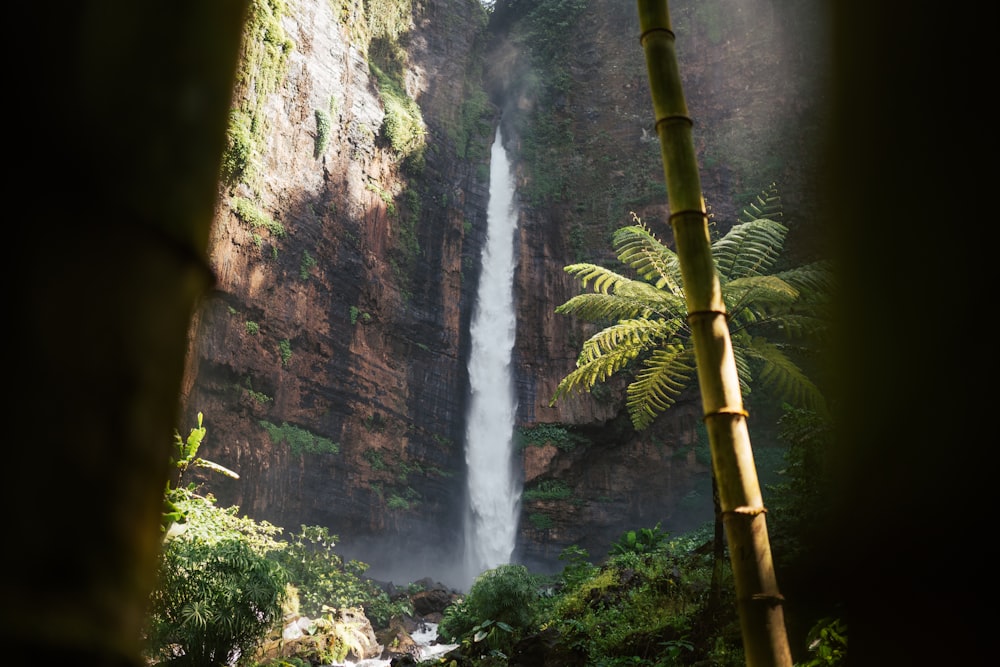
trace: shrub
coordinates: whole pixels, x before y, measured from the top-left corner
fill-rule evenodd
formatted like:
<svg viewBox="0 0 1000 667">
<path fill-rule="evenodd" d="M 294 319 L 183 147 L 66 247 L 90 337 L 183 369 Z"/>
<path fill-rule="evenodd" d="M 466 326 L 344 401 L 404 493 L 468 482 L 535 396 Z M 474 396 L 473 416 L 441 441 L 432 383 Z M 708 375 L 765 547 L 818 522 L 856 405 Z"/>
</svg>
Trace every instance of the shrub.
<svg viewBox="0 0 1000 667">
<path fill-rule="evenodd" d="M 439 636 L 451 641 L 459 640 L 485 632 L 479 640 L 492 633 L 492 639 L 505 639 L 512 643 L 526 632 L 534 629 L 540 597 L 537 583 L 524 565 L 505 564 L 486 571 L 477 578 L 464 600 L 448 608 L 438 628 Z M 498 650 L 499 646 L 489 646 L 489 650 Z"/>
<path fill-rule="evenodd" d="M 666 543 L 670 534 L 660 529 L 661 524 L 657 523 L 653 528 L 645 528 L 638 530 L 626 530 L 612 546 L 611 554 L 625 554 L 629 553 L 644 554 L 655 550 Z"/>
<path fill-rule="evenodd" d="M 373 582 L 362 577 L 369 566 L 365 563 L 353 560 L 345 563 L 342 557 L 333 552 L 337 536 L 331 535 L 326 527 L 302 525 L 299 533 L 290 536 L 286 548 L 273 552 L 272 556 L 288 573 L 288 577 L 298 590 L 300 613 L 315 618 L 332 608 L 362 607 L 374 627 L 386 626 L 391 616 L 412 612 L 407 599 L 397 603 L 392 602 L 386 593 Z"/>
<path fill-rule="evenodd" d="M 197 667 L 231 665 L 241 656 L 251 656 L 259 644 L 281 618 L 281 607 L 285 591 L 285 576 L 280 567 L 257 553 L 243 540 L 233 537 L 214 542 L 201 539 L 187 539 L 182 536 L 168 541 L 161 557 L 159 584 L 152 597 L 149 648 L 150 657 L 168 662 L 172 665 Z"/>
</svg>

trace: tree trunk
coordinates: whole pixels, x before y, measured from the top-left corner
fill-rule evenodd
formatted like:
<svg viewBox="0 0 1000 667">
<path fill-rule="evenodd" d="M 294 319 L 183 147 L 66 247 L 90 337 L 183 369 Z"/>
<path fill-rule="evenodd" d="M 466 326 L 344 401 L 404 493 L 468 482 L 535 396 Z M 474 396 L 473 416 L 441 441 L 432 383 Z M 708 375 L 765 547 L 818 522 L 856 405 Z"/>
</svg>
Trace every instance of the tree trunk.
<svg viewBox="0 0 1000 667">
<path fill-rule="evenodd" d="M 639 40 L 644 49 L 665 176 L 670 215 L 684 285 L 705 420 L 711 448 L 714 474 L 718 484 L 721 511 L 728 540 L 746 661 L 750 667 L 791 667 L 792 663 L 766 527 L 765 510 L 756 473 L 719 280 L 712 259 L 709 229 L 692 138 L 692 122 L 687 113 L 674 47 L 667 0 L 638 0 L 641 35 Z"/>
<path fill-rule="evenodd" d="M 5 280 L 9 377 L 4 529 L 9 541 L 0 591 L 3 654 L 13 664 L 142 666 L 141 639 L 161 541 L 160 522 L 191 318 L 197 302 L 213 282 L 205 256 L 218 188 L 218 179 L 247 0 L 132 2 L 87 0 L 59 7 L 25 4 L 15 32 L 27 42 L 13 49 L 21 58 L 9 88 L 16 97 L 7 126 L 23 147 L 13 165 L 7 249 L 17 253 L 17 275 Z"/>
</svg>

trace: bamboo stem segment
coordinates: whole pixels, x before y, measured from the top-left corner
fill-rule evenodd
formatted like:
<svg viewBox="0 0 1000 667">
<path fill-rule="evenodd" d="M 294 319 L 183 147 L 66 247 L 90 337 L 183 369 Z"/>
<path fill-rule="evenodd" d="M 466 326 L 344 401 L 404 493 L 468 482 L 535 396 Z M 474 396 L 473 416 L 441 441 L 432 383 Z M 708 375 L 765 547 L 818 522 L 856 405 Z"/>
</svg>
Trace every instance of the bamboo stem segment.
<svg viewBox="0 0 1000 667">
<path fill-rule="evenodd" d="M 703 200 L 693 139 L 693 123 L 688 114 L 682 88 L 667 0 L 638 0 L 641 45 L 644 50 L 665 177 L 670 216 L 685 292 L 704 414 L 719 495 L 721 514 L 728 541 L 747 667 L 792 667 L 780 596 L 776 581 L 766 527 L 766 515 L 753 457 L 720 282 L 713 262 L 707 214 Z"/>
</svg>

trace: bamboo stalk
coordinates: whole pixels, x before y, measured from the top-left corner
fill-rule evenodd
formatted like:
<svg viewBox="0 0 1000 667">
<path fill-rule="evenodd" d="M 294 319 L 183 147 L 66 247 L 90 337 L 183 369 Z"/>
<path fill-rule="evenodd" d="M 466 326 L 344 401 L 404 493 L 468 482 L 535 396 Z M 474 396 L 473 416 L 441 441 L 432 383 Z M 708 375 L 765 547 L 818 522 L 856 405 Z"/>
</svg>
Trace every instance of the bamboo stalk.
<svg viewBox="0 0 1000 667">
<path fill-rule="evenodd" d="M 784 622 L 782 598 L 778 590 L 766 526 L 765 510 L 755 467 L 720 283 L 713 264 L 709 230 L 692 136 L 693 123 L 687 112 L 675 50 L 675 41 L 666 0 L 637 0 L 641 28 L 640 42 L 645 54 L 667 190 L 670 218 L 683 280 L 704 413 L 733 573 L 746 662 L 749 667 L 791 667 L 792 663 Z"/>
</svg>

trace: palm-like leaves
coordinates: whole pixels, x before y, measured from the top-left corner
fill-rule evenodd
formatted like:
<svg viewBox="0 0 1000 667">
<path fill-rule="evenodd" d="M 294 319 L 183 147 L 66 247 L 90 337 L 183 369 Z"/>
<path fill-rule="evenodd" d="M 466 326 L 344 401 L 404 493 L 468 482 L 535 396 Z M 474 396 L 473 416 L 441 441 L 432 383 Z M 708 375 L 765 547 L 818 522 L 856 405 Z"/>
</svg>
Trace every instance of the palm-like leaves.
<svg viewBox="0 0 1000 667">
<path fill-rule="evenodd" d="M 574 390 L 588 390 L 626 368 L 638 366 L 627 391 L 627 408 L 636 430 L 646 429 L 660 413 L 670 408 L 695 376 L 695 363 L 678 257 L 633 215 L 635 224 L 618 229 L 612 240 L 619 260 L 640 276 L 635 280 L 597 265 L 583 263 L 566 266 L 565 271 L 581 279 L 582 285 L 594 291 L 573 297 L 554 311 L 597 323 L 614 322 L 584 342 L 576 368 L 560 382 L 550 404 Z M 755 381 L 793 404 L 822 411 L 825 401 L 815 385 L 789 356 L 803 344 L 821 343 L 826 329 L 825 304 L 832 288 L 830 267 L 820 262 L 772 274 L 784 244 L 787 228 L 772 218 L 780 217 L 780 199 L 773 184 L 745 211 L 740 223 L 712 244 L 713 260 L 719 274 L 742 391 L 746 395 Z"/>
</svg>

